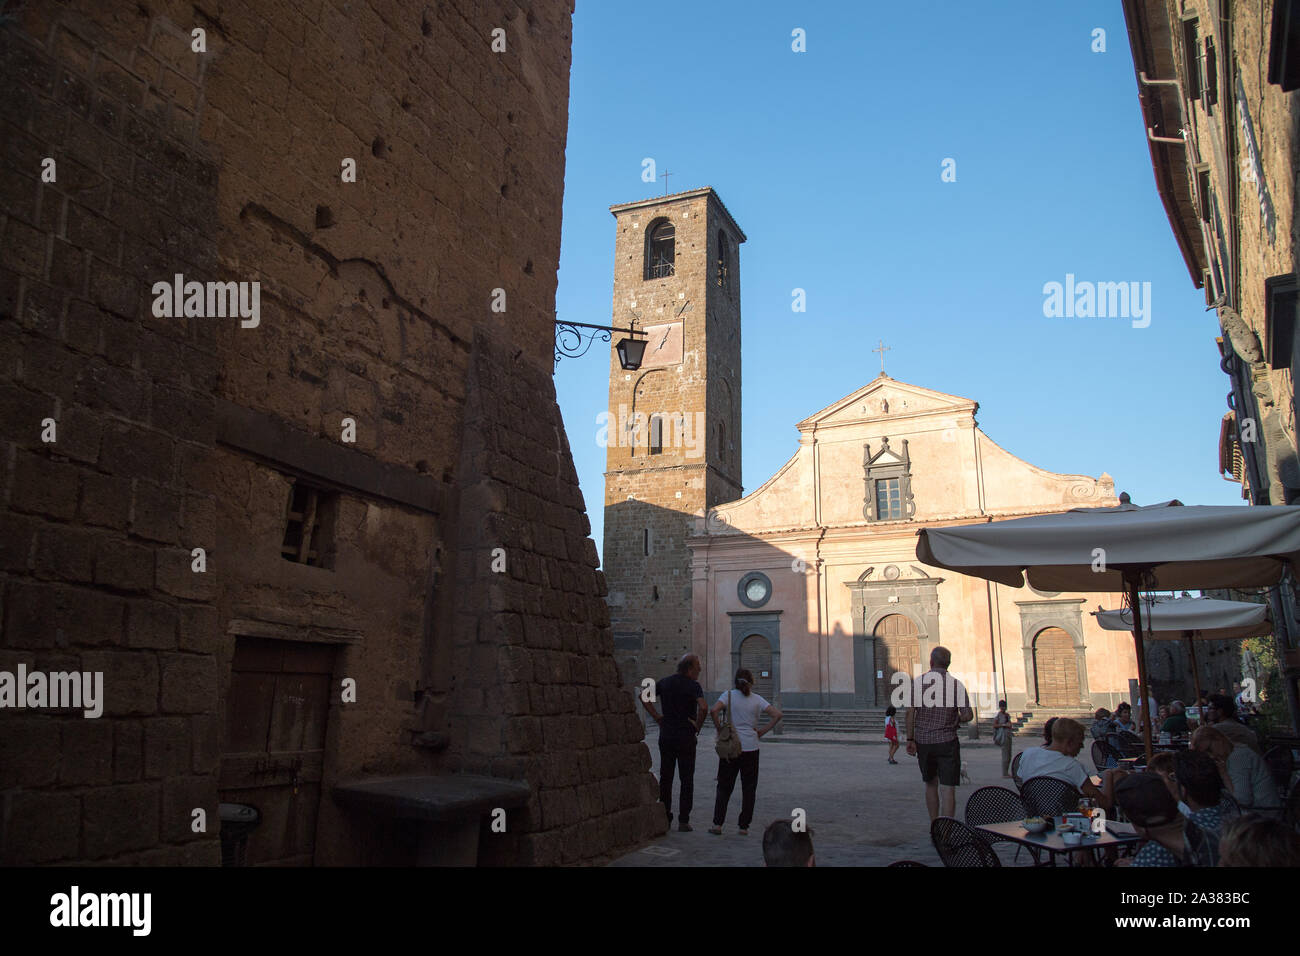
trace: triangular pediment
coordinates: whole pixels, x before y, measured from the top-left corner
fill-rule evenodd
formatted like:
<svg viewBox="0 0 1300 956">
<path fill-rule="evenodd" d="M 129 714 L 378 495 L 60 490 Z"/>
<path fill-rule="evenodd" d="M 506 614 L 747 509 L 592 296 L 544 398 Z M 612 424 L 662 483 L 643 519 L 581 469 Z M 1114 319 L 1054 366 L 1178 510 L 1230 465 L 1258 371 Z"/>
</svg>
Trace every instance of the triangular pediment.
<svg viewBox="0 0 1300 956">
<path fill-rule="evenodd" d="M 878 464 L 903 463 L 903 459 L 890 451 L 885 451 L 874 457 L 871 464 Z"/>
<path fill-rule="evenodd" d="M 873 422 L 886 422 L 963 413 L 973 416 L 978 408 L 978 402 L 895 380 L 883 374 L 851 394 L 824 408 L 798 423 L 797 428 L 802 432 L 812 428 Z"/>
</svg>

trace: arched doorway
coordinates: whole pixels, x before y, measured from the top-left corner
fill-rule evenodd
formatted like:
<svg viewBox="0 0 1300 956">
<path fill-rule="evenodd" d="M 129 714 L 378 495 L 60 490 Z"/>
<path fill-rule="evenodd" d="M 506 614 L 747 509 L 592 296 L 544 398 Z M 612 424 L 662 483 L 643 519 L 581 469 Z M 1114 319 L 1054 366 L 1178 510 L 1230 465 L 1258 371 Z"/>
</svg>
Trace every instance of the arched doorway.
<svg viewBox="0 0 1300 956">
<path fill-rule="evenodd" d="M 917 674 L 920 662 L 918 629 L 911 619 L 902 614 L 891 614 L 882 618 L 875 626 L 873 636 L 876 640 L 876 667 L 881 676 L 877 677 L 876 698 L 878 705 L 885 706 L 897 684 L 892 679 L 895 672 L 904 671 L 911 677 Z"/>
<path fill-rule="evenodd" d="M 1034 637 L 1033 654 L 1037 701 L 1043 706 L 1074 706 L 1080 703 L 1081 695 L 1077 659 L 1072 638 L 1066 631 L 1058 627 L 1047 627 Z"/>
<path fill-rule="evenodd" d="M 740 647 L 740 667 L 750 670 L 754 676 L 754 684 L 753 689 L 765 699 L 772 703 L 774 692 L 774 673 L 771 646 L 767 639 L 760 635 L 752 634 L 745 638 Z"/>
</svg>

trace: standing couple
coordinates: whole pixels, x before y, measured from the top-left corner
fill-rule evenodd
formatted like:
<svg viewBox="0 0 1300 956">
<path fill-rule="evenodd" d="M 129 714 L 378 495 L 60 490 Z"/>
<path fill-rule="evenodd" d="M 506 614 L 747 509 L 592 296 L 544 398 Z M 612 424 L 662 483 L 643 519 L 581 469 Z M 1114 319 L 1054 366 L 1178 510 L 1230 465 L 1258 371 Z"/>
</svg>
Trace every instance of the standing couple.
<svg viewBox="0 0 1300 956">
<path fill-rule="evenodd" d="M 691 832 L 689 818 L 693 803 L 693 788 L 697 738 L 705 716 L 704 692 L 698 682 L 701 668 L 698 656 L 688 653 L 679 662 L 676 673 L 656 683 L 656 697 L 663 707 L 662 716 L 651 701 L 644 701 L 645 708 L 659 725 L 660 773 L 660 797 L 671 825 L 672 788 L 675 766 L 681 773 L 678 831 Z M 770 731 L 782 717 L 781 711 L 753 691 L 753 673 L 743 668 L 736 672 L 734 688 L 720 696 L 708 713 L 720 734 L 724 725 L 718 715 L 723 712 L 741 746 L 736 757 L 720 757 L 712 832 L 721 835 L 727 808 L 738 774 L 741 780 L 742 806 L 739 821 L 739 834 L 746 835 L 753 817 L 759 768 L 759 738 Z M 760 717 L 765 714 L 771 719 L 759 727 Z"/>
</svg>

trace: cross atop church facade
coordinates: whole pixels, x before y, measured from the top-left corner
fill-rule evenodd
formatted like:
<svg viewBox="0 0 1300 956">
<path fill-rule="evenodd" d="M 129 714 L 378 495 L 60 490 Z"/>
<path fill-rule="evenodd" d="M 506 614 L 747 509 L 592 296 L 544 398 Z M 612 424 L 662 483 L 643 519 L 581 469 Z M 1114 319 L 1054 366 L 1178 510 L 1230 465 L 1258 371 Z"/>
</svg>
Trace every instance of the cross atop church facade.
<svg viewBox="0 0 1300 956">
<path fill-rule="evenodd" d="M 893 349 L 890 347 L 885 347 L 883 344 L 883 340 L 879 340 L 879 347 L 871 350 L 871 351 L 880 353 L 881 361 L 881 374 L 884 374 L 885 370 L 884 363 L 885 358 L 884 353 Z"/>
<path fill-rule="evenodd" d="M 659 177 L 665 179 L 664 196 L 668 195 L 668 179 L 671 174 L 670 171 L 665 170 L 665 172 Z"/>
</svg>

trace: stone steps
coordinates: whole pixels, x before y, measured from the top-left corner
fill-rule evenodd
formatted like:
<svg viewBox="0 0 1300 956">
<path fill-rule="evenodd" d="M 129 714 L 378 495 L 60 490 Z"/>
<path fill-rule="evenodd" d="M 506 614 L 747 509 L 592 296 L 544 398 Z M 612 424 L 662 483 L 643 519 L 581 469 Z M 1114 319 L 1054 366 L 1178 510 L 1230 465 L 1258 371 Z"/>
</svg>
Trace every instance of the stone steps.
<svg viewBox="0 0 1300 956">
<path fill-rule="evenodd" d="M 782 731 L 791 733 L 804 731 L 872 734 L 883 737 L 885 722 L 884 708 L 859 710 L 837 709 L 795 709 L 783 711 Z M 980 735 L 991 737 L 993 732 L 993 717 L 981 716 L 978 722 Z M 1021 725 L 1032 715 L 1027 713 L 1012 717 L 1012 731 L 1019 734 Z M 904 712 L 900 711 L 898 718 L 901 739 Z"/>
<path fill-rule="evenodd" d="M 1027 720 L 1017 729 L 1016 736 L 1031 736 L 1042 737 L 1044 726 L 1047 720 L 1053 717 L 1066 717 L 1076 720 L 1086 728 L 1091 727 L 1094 717 L 1094 711 L 1085 711 L 1077 709 L 1044 709 L 1026 713 Z"/>
</svg>

